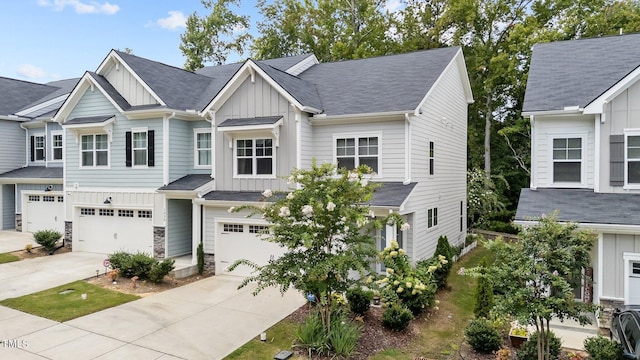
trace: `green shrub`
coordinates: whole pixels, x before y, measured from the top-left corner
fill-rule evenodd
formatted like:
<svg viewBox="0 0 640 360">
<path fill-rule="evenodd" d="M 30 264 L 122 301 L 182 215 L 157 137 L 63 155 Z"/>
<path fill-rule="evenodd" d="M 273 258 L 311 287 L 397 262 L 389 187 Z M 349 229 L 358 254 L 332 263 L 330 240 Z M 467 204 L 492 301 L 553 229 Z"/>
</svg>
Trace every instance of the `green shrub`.
<svg viewBox="0 0 640 360">
<path fill-rule="evenodd" d="M 384 326 L 394 331 L 401 331 L 405 330 L 408 326 L 410 322 L 414 317 L 411 311 L 405 307 L 397 303 L 394 303 L 386 309 L 383 313 L 382 321 Z"/>
<path fill-rule="evenodd" d="M 204 255 L 203 244 L 201 241 L 197 248 L 197 265 L 198 275 L 202 275 L 204 271 Z"/>
<path fill-rule="evenodd" d="M 373 298 L 373 291 L 365 290 L 359 287 L 355 287 L 357 288 L 352 288 L 347 291 L 346 296 L 350 309 L 354 313 L 359 315 L 363 315 L 369 310 L 371 302 Z"/>
<path fill-rule="evenodd" d="M 295 337 L 297 344 L 296 346 L 300 346 L 308 349 L 310 356 L 312 352 L 315 352 L 321 354 L 328 351 L 328 341 L 320 314 L 316 311 L 309 314 L 305 320 L 306 321 L 295 330 Z"/>
<path fill-rule="evenodd" d="M 481 272 L 482 275 L 478 278 L 476 286 L 474 314 L 478 317 L 488 318 L 493 307 L 494 306 L 493 289 L 490 278 L 486 276 L 487 262 L 485 257 L 481 261 L 480 265 L 482 269 Z"/>
<path fill-rule="evenodd" d="M 128 272 L 132 275 L 127 277 L 137 276 L 140 278 L 148 278 L 148 274 L 149 274 L 153 265 L 157 260 L 151 256 L 145 253 L 141 252 L 137 252 L 131 256 Z"/>
<path fill-rule="evenodd" d="M 536 332 L 530 336 L 528 341 L 525 342 L 517 352 L 517 360 L 526 360 L 537 359 L 538 355 L 537 348 L 537 341 L 538 333 Z M 561 340 L 552 332 L 546 336 L 551 336 L 549 345 L 550 351 L 550 359 L 554 360 L 559 358 L 561 350 Z"/>
<path fill-rule="evenodd" d="M 446 236 L 440 236 L 438 240 L 437 246 L 434 254 L 434 258 L 436 258 L 440 255 L 445 256 L 446 262 L 434 272 L 433 276 L 437 284 L 438 288 L 445 288 L 447 284 L 447 278 L 452 267 L 453 263 L 452 261 L 453 257 L 453 250 Z"/>
<path fill-rule="evenodd" d="M 342 314 L 336 321 L 332 321 L 331 329 L 328 335 L 328 340 L 330 347 L 335 354 L 339 356 L 347 357 L 353 354 L 362 331 L 362 326 L 349 320 Z"/>
<path fill-rule="evenodd" d="M 57 242 L 62 238 L 62 234 L 54 230 L 40 230 L 33 234 L 34 238 L 37 243 L 45 248 L 49 252 L 55 249 Z"/>
<path fill-rule="evenodd" d="M 466 329 L 465 334 L 468 342 L 473 348 L 475 350 L 479 352 L 487 353 L 498 350 L 502 344 L 502 340 L 498 331 L 493 327 L 490 324 L 487 320 L 483 318 L 474 319 Z"/>
<path fill-rule="evenodd" d="M 600 336 L 585 339 L 584 343 L 584 347 L 586 351 L 589 355 L 591 360 L 617 360 L 622 358 L 622 350 L 621 346 L 617 343 L 607 338 Z"/>
<path fill-rule="evenodd" d="M 176 267 L 174 265 L 176 260 L 172 259 L 166 259 L 161 262 L 156 261 L 152 265 L 148 275 L 149 280 L 154 283 L 158 283 L 162 282 L 165 276 Z"/>
</svg>

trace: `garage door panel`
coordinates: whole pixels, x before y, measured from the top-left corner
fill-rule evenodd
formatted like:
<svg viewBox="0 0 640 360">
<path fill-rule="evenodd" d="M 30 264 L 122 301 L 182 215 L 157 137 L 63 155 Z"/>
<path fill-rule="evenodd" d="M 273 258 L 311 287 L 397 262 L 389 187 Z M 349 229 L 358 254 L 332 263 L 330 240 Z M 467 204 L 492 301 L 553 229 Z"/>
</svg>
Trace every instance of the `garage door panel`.
<svg viewBox="0 0 640 360">
<path fill-rule="evenodd" d="M 137 252 L 144 252 L 153 256 L 153 225 L 150 210 L 112 209 L 80 208 L 75 225 L 74 250 L 108 254 L 118 251 Z"/>
<path fill-rule="evenodd" d="M 227 273 L 226 270 L 231 264 L 240 259 L 246 259 L 260 265 L 266 265 L 270 259 L 280 257 L 286 250 L 277 244 L 262 240 L 260 231 L 266 227 L 262 225 L 236 224 L 224 223 L 220 225 L 220 230 L 216 238 L 216 273 L 226 273 L 231 275 L 244 276 L 251 275 L 252 269 L 244 265 L 238 267 L 232 272 Z"/>
<path fill-rule="evenodd" d="M 23 230 L 27 232 L 36 232 L 42 230 L 47 230 L 52 229 L 64 234 L 64 199 L 63 195 L 49 194 L 45 195 L 37 194 L 25 194 L 25 201 L 23 207 Z"/>
</svg>

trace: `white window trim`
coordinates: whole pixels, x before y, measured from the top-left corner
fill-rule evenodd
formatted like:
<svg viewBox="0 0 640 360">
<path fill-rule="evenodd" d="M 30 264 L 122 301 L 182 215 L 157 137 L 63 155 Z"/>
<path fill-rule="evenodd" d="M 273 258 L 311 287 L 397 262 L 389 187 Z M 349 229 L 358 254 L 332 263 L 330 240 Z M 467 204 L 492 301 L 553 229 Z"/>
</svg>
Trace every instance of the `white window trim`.
<svg viewBox="0 0 640 360">
<path fill-rule="evenodd" d="M 108 134 L 104 133 L 94 133 L 92 134 L 84 134 L 80 135 L 78 148 L 79 154 L 78 165 L 80 169 L 96 169 L 94 170 L 111 169 L 111 142 L 108 141 Z M 96 165 L 96 159 L 95 138 L 96 135 L 107 135 L 107 159 L 108 165 Z M 92 149 L 94 164 L 90 166 L 82 164 L 82 152 L 83 154 L 82 145 L 82 136 L 92 136 L 93 140 L 93 149 Z"/>
<path fill-rule="evenodd" d="M 277 171 L 277 162 L 276 141 L 273 137 L 269 136 L 259 136 L 255 137 L 237 137 L 233 139 L 233 145 L 232 149 L 233 157 L 233 174 L 235 179 L 275 179 Z M 256 141 L 261 139 L 272 139 L 272 174 L 255 174 L 257 170 L 256 158 L 255 151 Z M 238 174 L 237 159 L 237 140 L 252 140 L 253 152 L 251 158 L 253 162 L 253 167 L 252 167 L 254 174 L 242 174 Z"/>
<path fill-rule="evenodd" d="M 136 128 L 130 128 L 131 134 L 131 168 L 140 169 L 144 169 L 148 168 L 149 159 L 148 128 L 146 127 L 140 127 Z M 136 165 L 135 162 L 135 133 L 145 133 L 145 146 L 144 150 L 146 151 L 146 159 L 145 164 L 141 165 Z M 142 148 L 138 148 L 138 150 L 142 150 Z"/>
<path fill-rule="evenodd" d="M 588 150 L 587 137 L 587 132 L 579 132 L 577 133 L 552 133 L 548 134 L 548 148 L 549 153 L 548 157 L 549 161 L 548 168 L 549 179 L 548 180 L 551 185 L 555 187 L 570 188 L 587 188 L 587 161 L 586 154 Z M 553 178 L 554 176 L 554 164 L 555 162 L 553 158 L 553 139 L 564 139 L 567 138 L 581 138 L 581 155 L 580 162 L 581 166 L 580 177 L 580 182 L 555 182 Z"/>
<path fill-rule="evenodd" d="M 427 176 L 431 178 L 435 177 L 436 152 L 436 148 L 435 143 L 432 139 L 428 139 L 427 148 Z M 433 144 L 433 158 L 431 155 L 431 144 Z M 433 169 L 431 167 L 431 159 L 433 159 Z M 432 171 L 433 170 L 433 174 Z"/>
<path fill-rule="evenodd" d="M 383 136 L 382 130 L 377 132 L 349 133 L 336 133 L 332 134 L 332 143 L 331 145 L 333 153 L 333 164 L 338 165 L 337 156 L 337 139 L 350 138 L 356 139 L 356 145 L 355 143 L 356 151 L 355 156 L 356 162 L 355 166 L 358 167 L 359 166 L 358 143 L 358 138 L 363 138 L 378 137 L 378 170 L 373 177 L 374 179 L 383 178 L 383 148 L 382 144 Z"/>
<path fill-rule="evenodd" d="M 630 288 L 630 283 L 629 278 L 631 274 L 630 273 L 629 269 L 631 261 L 636 262 L 640 262 L 640 253 L 623 252 L 623 256 L 624 288 L 624 305 L 629 304 Z"/>
<path fill-rule="evenodd" d="M 45 133 L 35 133 L 32 135 L 34 138 L 34 153 L 33 155 L 34 161 L 32 162 L 37 163 L 42 163 L 46 161 L 47 157 L 47 141 Z M 37 150 L 38 149 L 36 146 L 37 142 L 36 138 L 37 138 L 40 137 L 43 139 L 43 149 L 42 147 L 43 153 L 43 159 L 38 159 L 36 158 Z"/>
<path fill-rule="evenodd" d="M 640 136 L 640 129 L 623 129 L 624 137 L 624 184 L 623 189 L 630 189 L 628 190 L 640 189 L 640 184 L 628 184 L 628 166 L 627 145 L 629 136 Z"/>
<path fill-rule="evenodd" d="M 194 169 L 211 169 L 213 165 L 213 154 L 214 156 L 213 147 L 213 134 L 210 128 L 195 128 L 194 131 L 194 147 L 193 145 L 194 151 Z M 203 133 L 207 133 L 211 134 L 211 146 L 210 150 L 211 154 L 211 165 L 199 165 L 198 135 Z"/>
<path fill-rule="evenodd" d="M 51 162 L 62 162 L 64 158 L 64 146 L 65 148 L 63 131 L 62 130 L 59 130 L 55 131 L 51 131 L 51 140 L 50 144 L 51 144 L 50 148 L 51 154 L 51 160 L 48 161 Z M 56 148 L 54 145 L 54 137 L 56 136 L 61 136 L 61 138 L 62 144 L 60 148 L 62 152 L 62 158 L 60 159 L 55 159 L 54 156 L 54 149 Z"/>
<path fill-rule="evenodd" d="M 439 220 L 439 216 L 433 213 L 437 213 L 438 206 L 434 206 L 430 208 L 427 208 L 426 221 L 427 230 L 429 230 L 436 229 L 439 225 L 440 221 Z M 432 212 L 432 219 L 436 220 L 434 225 L 430 226 L 429 225 L 429 210 L 433 211 Z"/>
</svg>

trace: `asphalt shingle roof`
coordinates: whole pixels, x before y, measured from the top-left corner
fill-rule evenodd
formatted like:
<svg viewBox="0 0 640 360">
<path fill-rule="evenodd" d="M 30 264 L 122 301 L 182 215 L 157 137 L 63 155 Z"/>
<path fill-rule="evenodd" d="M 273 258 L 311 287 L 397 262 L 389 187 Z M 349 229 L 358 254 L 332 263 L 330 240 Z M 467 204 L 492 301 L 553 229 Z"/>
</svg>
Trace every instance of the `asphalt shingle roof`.
<svg viewBox="0 0 640 360">
<path fill-rule="evenodd" d="M 68 120 L 63 124 L 66 125 L 71 125 L 88 124 L 101 123 L 110 119 L 114 117 L 114 115 L 105 115 L 103 116 L 79 117 Z"/>
<path fill-rule="evenodd" d="M 63 168 L 61 167 L 27 166 L 29 167 L 25 167 L 16 169 L 0 174 L 0 178 L 9 178 L 32 179 L 41 179 L 45 178 L 58 179 L 63 179 Z"/>
<path fill-rule="evenodd" d="M 267 65 L 256 62 L 257 66 L 261 68 L 264 72 L 283 88 L 286 92 L 292 95 L 298 102 L 304 106 L 309 106 L 320 110 L 323 108 L 320 96 L 315 85 L 309 82 Z"/>
<path fill-rule="evenodd" d="M 282 116 L 269 116 L 267 117 L 240 118 L 231 119 L 227 119 L 218 125 L 218 127 L 228 127 L 241 126 L 262 125 L 275 124 L 279 120 L 283 118 Z"/>
<path fill-rule="evenodd" d="M 213 180 L 209 174 L 190 174 L 176 180 L 172 182 L 167 185 L 160 188 L 157 190 L 187 191 L 193 191 Z"/>
<path fill-rule="evenodd" d="M 515 220 L 525 221 L 534 219 L 557 210 L 560 221 L 603 224 L 640 225 L 640 194 L 597 193 L 589 189 L 538 189 L 534 191 L 530 189 L 522 189 L 515 218 Z"/>
<path fill-rule="evenodd" d="M 128 102 L 102 75 L 97 74 L 93 72 L 87 72 L 107 93 L 112 100 L 116 102 L 121 109 L 126 110 L 132 106 Z"/>
<path fill-rule="evenodd" d="M 54 86 L 23 81 L 4 77 L 0 77 L 0 115 L 10 115 L 15 113 L 38 100 L 57 91 L 59 88 Z"/>
<path fill-rule="evenodd" d="M 582 108 L 588 105 L 640 65 L 640 33 L 618 36 L 614 36 L 537 44 L 533 47 L 533 51 L 523 106 L 523 112 L 562 110 L 566 107 L 578 106 Z"/>
</svg>

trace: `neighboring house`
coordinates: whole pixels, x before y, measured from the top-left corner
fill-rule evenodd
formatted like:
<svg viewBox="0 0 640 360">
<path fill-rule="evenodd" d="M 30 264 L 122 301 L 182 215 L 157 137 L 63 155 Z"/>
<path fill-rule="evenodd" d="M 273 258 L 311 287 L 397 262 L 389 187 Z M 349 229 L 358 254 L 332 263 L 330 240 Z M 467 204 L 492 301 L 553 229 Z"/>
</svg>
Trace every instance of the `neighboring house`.
<svg viewBox="0 0 640 360">
<path fill-rule="evenodd" d="M 593 301 L 609 310 L 624 304 L 640 304 L 640 82 L 640 34 L 627 35 L 538 44 L 534 47 L 522 114 L 531 120 L 531 189 L 522 189 L 515 222 L 525 225 L 530 224 L 534 218 L 558 210 L 561 222 L 578 222 L 582 228 L 593 229 L 599 237 L 592 250 L 592 269 L 586 269 L 589 275 L 593 271 L 593 283 L 576 290 L 576 296 L 585 301 Z"/>
<path fill-rule="evenodd" d="M 382 183 L 370 205 L 379 216 L 398 211 L 412 227 L 404 233 L 389 225 L 378 234 L 378 247 L 384 247 L 388 239 L 399 239 L 413 261 L 433 254 L 438 237 L 445 234 L 453 244 L 463 241 L 466 230 L 466 145 L 467 109 L 472 97 L 461 48 L 446 48 L 399 55 L 321 64 L 311 55 L 239 63 L 205 68 L 193 73 L 119 51 L 111 51 L 95 72 L 86 73 L 53 119 L 62 125 L 66 144 L 64 178 L 66 217 L 66 241 L 77 251 L 108 253 L 120 250 L 145 251 L 159 258 L 188 256 L 195 265 L 196 247 L 202 241 L 207 262 L 218 274 L 239 257 L 263 264 L 282 250 L 260 239 L 259 234 L 268 224 L 261 219 L 227 212 L 232 205 L 261 204 L 261 192 L 266 189 L 288 191 L 285 178 L 293 168 L 310 168 L 313 159 L 350 168 L 366 163 L 377 171 L 372 180 Z M 238 269 L 234 274 L 246 274 L 247 269 Z"/>
<path fill-rule="evenodd" d="M 51 121 L 52 117 L 71 91 L 78 79 L 69 79 L 40 84 L 13 79 L 0 77 L 0 229 L 15 229 L 19 231 L 32 232 L 45 229 L 64 231 L 64 195 L 62 191 L 63 176 L 63 138 L 61 125 Z"/>
</svg>

